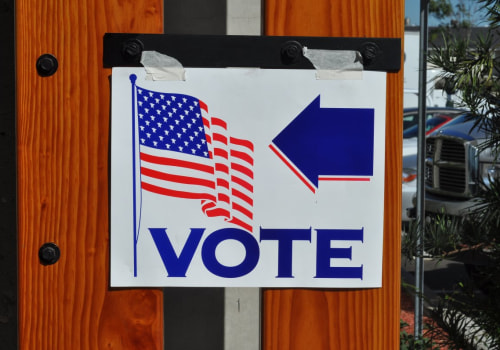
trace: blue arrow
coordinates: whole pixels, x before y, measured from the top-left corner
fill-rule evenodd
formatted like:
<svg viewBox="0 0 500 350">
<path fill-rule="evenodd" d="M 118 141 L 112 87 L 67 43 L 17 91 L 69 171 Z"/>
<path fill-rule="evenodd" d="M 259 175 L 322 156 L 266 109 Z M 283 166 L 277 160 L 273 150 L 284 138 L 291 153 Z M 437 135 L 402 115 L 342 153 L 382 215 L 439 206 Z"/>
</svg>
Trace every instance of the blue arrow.
<svg viewBox="0 0 500 350">
<path fill-rule="evenodd" d="M 314 186 L 318 187 L 318 176 L 373 176 L 374 128 L 374 109 L 344 108 L 320 108 L 320 96 L 318 96 L 279 134 L 273 139 L 273 143 Z"/>
</svg>

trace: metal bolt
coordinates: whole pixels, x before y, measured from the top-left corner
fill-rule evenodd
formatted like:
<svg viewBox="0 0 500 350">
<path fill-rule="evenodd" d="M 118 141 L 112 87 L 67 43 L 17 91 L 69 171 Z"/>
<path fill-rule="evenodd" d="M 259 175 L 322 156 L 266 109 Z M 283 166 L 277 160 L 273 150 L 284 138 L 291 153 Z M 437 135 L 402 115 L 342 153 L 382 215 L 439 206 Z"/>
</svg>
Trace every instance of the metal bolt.
<svg viewBox="0 0 500 350">
<path fill-rule="evenodd" d="M 55 244 L 50 242 L 48 243 L 43 244 L 39 251 L 39 257 L 41 264 L 46 265 L 50 265 L 55 263 L 59 260 L 60 256 L 60 250 L 58 246 Z"/>
<path fill-rule="evenodd" d="M 122 55 L 125 60 L 130 62 L 131 61 L 139 61 L 141 57 L 144 47 L 143 43 L 140 40 L 136 39 L 130 39 L 123 43 L 122 48 Z"/>
<path fill-rule="evenodd" d="M 299 42 L 295 41 L 289 41 L 285 43 L 284 43 L 281 49 L 281 57 L 284 64 L 291 64 L 297 62 L 303 55 L 303 48 L 301 44 Z"/>
<path fill-rule="evenodd" d="M 37 59 L 36 66 L 37 71 L 39 75 L 43 77 L 47 77 L 52 75 L 57 71 L 58 67 L 58 63 L 57 58 L 50 54 L 43 54 Z"/>
<path fill-rule="evenodd" d="M 377 58 L 378 54 L 379 55 L 380 51 L 379 47 L 374 43 L 372 42 L 368 42 L 363 45 L 361 50 L 361 54 L 363 58 L 363 64 L 365 65 L 369 65 L 373 63 Z"/>
</svg>

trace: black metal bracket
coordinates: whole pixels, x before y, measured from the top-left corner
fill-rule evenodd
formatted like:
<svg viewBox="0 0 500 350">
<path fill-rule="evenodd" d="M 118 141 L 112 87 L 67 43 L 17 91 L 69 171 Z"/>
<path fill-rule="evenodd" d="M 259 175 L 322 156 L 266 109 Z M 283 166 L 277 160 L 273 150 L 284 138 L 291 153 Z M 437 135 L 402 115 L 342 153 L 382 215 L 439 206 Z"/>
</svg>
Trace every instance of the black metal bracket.
<svg viewBox="0 0 500 350">
<path fill-rule="evenodd" d="M 140 59 L 143 51 L 156 51 L 175 58 L 185 67 L 210 67 L 215 68 L 238 67 L 253 67 L 273 69 L 314 69 L 312 63 L 302 55 L 303 48 L 329 50 L 343 50 L 358 51 L 362 57 L 362 62 L 365 70 L 395 72 L 400 71 L 401 59 L 401 42 L 400 38 L 308 37 L 273 36 L 238 36 L 142 34 L 106 33 L 103 40 L 103 61 L 105 68 L 118 67 L 129 67 L 140 66 Z"/>
</svg>

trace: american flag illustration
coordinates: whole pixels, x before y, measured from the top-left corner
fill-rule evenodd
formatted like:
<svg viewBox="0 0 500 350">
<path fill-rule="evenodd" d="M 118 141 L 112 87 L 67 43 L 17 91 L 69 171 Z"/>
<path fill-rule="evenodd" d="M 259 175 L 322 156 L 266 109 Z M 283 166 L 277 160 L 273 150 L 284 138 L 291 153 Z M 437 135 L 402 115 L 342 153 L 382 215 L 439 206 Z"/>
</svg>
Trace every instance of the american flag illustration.
<svg viewBox="0 0 500 350">
<path fill-rule="evenodd" d="M 200 201 L 200 208 L 207 217 L 222 217 L 226 220 L 252 233 L 253 207 L 253 157 L 254 147 L 252 142 L 229 135 L 227 123 L 222 119 L 209 116 L 208 107 L 204 102 L 192 96 L 182 94 L 158 92 L 136 86 L 137 142 L 139 149 L 140 185 L 143 190 L 160 195 Z"/>
</svg>

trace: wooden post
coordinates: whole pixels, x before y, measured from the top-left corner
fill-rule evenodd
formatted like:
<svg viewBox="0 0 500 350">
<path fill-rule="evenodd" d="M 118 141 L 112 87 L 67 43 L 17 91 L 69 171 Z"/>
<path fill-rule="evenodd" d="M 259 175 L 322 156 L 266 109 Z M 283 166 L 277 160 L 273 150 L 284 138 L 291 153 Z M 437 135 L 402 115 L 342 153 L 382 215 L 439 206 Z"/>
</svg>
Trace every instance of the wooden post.
<svg viewBox="0 0 500 350">
<path fill-rule="evenodd" d="M 353 290 L 305 290 L 301 289 L 269 290 L 264 291 L 263 332 L 263 348 L 267 350 L 337 349 L 399 349 L 400 285 L 401 179 L 401 160 L 403 92 L 403 69 L 398 73 L 389 73 L 387 80 L 386 159 L 383 269 L 383 287 L 379 289 Z M 404 1 L 400 0 L 320 0 L 314 1 L 292 0 L 266 0 L 265 34 L 270 35 L 283 35 L 404 38 Z"/>
<path fill-rule="evenodd" d="M 162 292 L 154 289 L 114 290 L 109 289 L 109 184 L 110 70 L 102 67 L 102 39 L 105 32 L 129 32 L 162 33 L 162 0 L 87 0 L 75 1 L 53 0 L 38 1 L 16 0 L 17 60 L 17 88 L 19 255 L 19 346 L 20 350 L 117 349 L 163 349 Z M 52 265 L 42 265 L 38 257 L 39 249 L 45 242 L 53 242 L 61 249 L 60 261 Z M 59 67 L 53 76 L 43 77 L 37 74 L 36 64 L 39 56 L 46 53 L 56 56 Z"/>
</svg>

